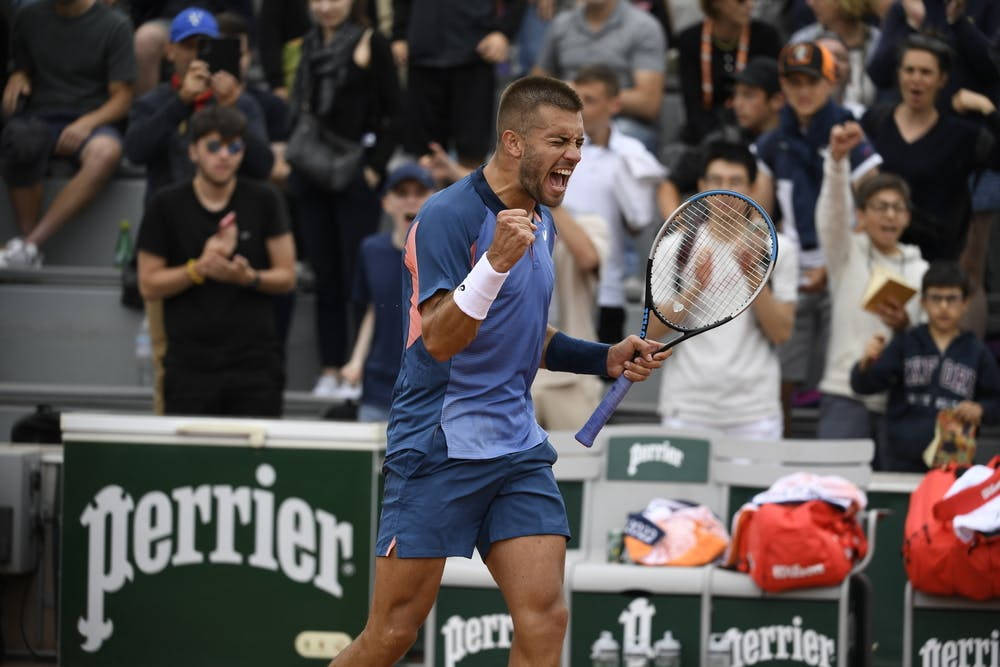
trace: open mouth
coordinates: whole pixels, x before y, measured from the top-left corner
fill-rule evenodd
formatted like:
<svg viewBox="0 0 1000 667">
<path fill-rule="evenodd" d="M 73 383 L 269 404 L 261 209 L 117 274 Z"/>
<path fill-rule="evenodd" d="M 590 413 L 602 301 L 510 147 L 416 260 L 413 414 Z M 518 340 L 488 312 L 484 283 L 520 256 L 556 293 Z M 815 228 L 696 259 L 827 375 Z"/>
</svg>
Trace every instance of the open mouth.
<svg viewBox="0 0 1000 667">
<path fill-rule="evenodd" d="M 567 168 L 560 168 L 550 171 L 548 177 L 548 182 L 551 188 L 559 192 L 565 192 L 572 170 Z"/>
</svg>

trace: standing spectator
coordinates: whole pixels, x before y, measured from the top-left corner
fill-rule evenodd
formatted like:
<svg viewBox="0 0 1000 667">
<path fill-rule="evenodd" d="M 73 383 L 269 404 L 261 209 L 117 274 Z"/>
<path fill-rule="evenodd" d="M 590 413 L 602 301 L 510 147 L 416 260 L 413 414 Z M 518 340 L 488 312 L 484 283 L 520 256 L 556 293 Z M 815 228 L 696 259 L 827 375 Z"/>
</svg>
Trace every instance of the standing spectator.
<svg viewBox="0 0 1000 667">
<path fill-rule="evenodd" d="M 609 67 L 616 73 L 621 91 L 621 109 L 616 121 L 619 130 L 640 140 L 651 153 L 656 151 L 658 131 L 657 127 L 663 94 L 666 45 L 663 30 L 653 17 L 624 0 L 589 0 L 577 7 L 557 15 L 547 33 L 534 74 L 545 74 L 565 80 L 573 80 L 580 69 L 588 65 L 601 64 Z"/>
<path fill-rule="evenodd" d="M 883 169 L 900 175 L 907 181 L 913 194 L 913 222 L 902 240 L 918 245 L 925 260 L 957 259 L 963 249 L 969 222 L 971 203 L 968 180 L 975 171 L 998 161 L 998 145 L 990 130 L 950 113 L 943 113 L 936 103 L 946 85 L 950 70 L 950 51 L 941 41 L 921 35 L 913 35 L 903 43 L 898 74 L 902 100 L 899 104 L 881 105 L 869 111 L 861 121 L 865 132 L 884 159 Z M 967 92 L 954 98 L 961 110 L 985 115 L 994 127 L 1000 129 L 1000 118 L 991 102 L 983 96 Z"/>
<path fill-rule="evenodd" d="M 790 43 L 806 42 L 819 40 L 827 32 L 832 33 L 843 43 L 849 64 L 846 70 L 849 74 L 844 87 L 844 94 L 841 102 L 844 106 L 857 105 L 867 108 L 875 102 L 877 91 L 865 68 L 879 41 L 881 33 L 879 29 L 866 23 L 865 19 L 870 9 L 869 0 L 807 0 L 817 17 L 817 22 L 798 30 L 791 36 Z"/>
<path fill-rule="evenodd" d="M 655 219 L 664 219 L 677 204 L 663 194 L 665 170 L 638 140 L 619 131 L 612 121 L 620 106 L 618 79 L 612 69 L 602 65 L 594 65 L 578 70 L 573 85 L 583 104 L 583 121 L 587 139 L 581 151 L 583 157 L 567 187 L 564 205 L 571 215 L 596 214 L 607 222 L 609 237 L 607 255 L 601 264 L 600 281 L 597 294 L 598 314 L 598 339 L 604 342 L 620 340 L 624 332 L 625 308 L 625 294 L 624 281 L 627 274 L 625 258 L 626 235 L 635 235 Z"/>
<path fill-rule="evenodd" d="M 704 333 L 675 348 L 672 363 L 664 367 L 660 387 L 658 411 L 664 427 L 726 433 L 733 436 L 776 440 L 781 438 L 783 424 L 780 397 L 780 363 L 774 346 L 787 340 L 793 329 L 798 274 L 797 249 L 784 235 L 778 234 L 778 261 L 769 281 L 748 310 L 726 325 Z M 726 189 L 749 195 L 757 173 L 757 166 L 750 150 L 739 144 L 717 142 L 708 145 L 698 186 L 699 190 Z M 648 337 L 658 339 L 669 331 L 657 319 L 651 318 Z M 697 244 L 692 251 L 692 261 L 701 261 Z M 716 289 L 729 290 L 732 286 L 720 286 Z M 712 289 L 710 277 L 706 289 Z"/>
<path fill-rule="evenodd" d="M 430 152 L 430 142 L 436 142 L 447 150 L 454 148 L 460 164 L 471 169 L 481 164 L 489 152 L 493 135 L 493 106 L 496 89 L 495 67 L 508 59 L 510 45 L 518 31 L 524 8 L 524 0 L 513 0 L 503 3 L 503 11 L 498 13 L 498 3 L 493 0 L 395 0 L 392 49 L 398 63 L 407 65 L 408 121 L 406 150 L 418 157 Z"/>
<path fill-rule="evenodd" d="M 811 41 L 785 46 L 779 59 L 779 76 L 787 103 L 781 114 L 779 127 L 761 137 L 755 145 L 762 173 L 758 179 L 757 199 L 770 209 L 776 191 L 784 233 L 799 247 L 800 281 L 794 331 L 791 338 L 779 350 L 782 362 L 782 394 L 786 409 L 786 433 L 792 394 L 802 389 L 812 390 L 821 379 L 830 323 L 830 308 L 825 263 L 814 221 L 815 209 L 823 178 L 823 160 L 821 151 L 825 151 L 832 127 L 854 118 L 852 113 L 831 101 L 835 76 L 833 59 L 827 50 Z M 852 183 L 857 183 L 881 162 L 881 158 L 867 141 L 861 141 L 849 154 Z"/>
<path fill-rule="evenodd" d="M 22 235 L 9 241 L 0 252 L 0 266 L 41 266 L 42 257 L 38 248 L 100 192 L 117 167 L 122 154 L 121 137 L 117 124 L 125 118 L 131 103 L 135 68 L 131 28 L 127 19 L 97 0 L 51 0 L 23 7 L 15 16 L 12 28 L 13 70 L 3 91 L 3 114 L 9 118 L 0 138 L 0 150 L 4 163 L 4 175 L 17 224 Z M 42 214 L 43 182 L 50 157 L 73 158 L 81 167 Z"/>
<path fill-rule="evenodd" d="M 202 9 L 192 7 L 183 10 L 173 19 L 170 29 L 170 42 L 165 53 L 176 69 L 171 80 L 160 84 L 156 88 L 137 99 L 129 118 L 129 125 L 125 138 L 125 153 L 132 162 L 147 166 L 146 201 L 161 187 L 191 181 L 195 168 L 190 159 L 188 129 L 191 117 L 196 111 L 208 106 L 218 105 L 237 108 L 247 120 L 244 157 L 240 164 L 240 175 L 257 179 L 266 179 L 270 174 L 274 160 L 268 142 L 263 113 L 255 100 L 246 93 L 239 80 L 226 71 L 210 72 L 207 63 L 197 58 L 199 41 L 220 37 L 218 25 L 214 17 Z"/>
<path fill-rule="evenodd" d="M 308 0 L 262 0 L 258 19 L 258 44 L 261 64 L 266 82 L 275 95 L 287 100 L 298 62 L 297 56 L 304 36 L 311 27 L 309 15 Z"/>
<path fill-rule="evenodd" d="M 850 388 L 850 368 L 863 352 L 864 343 L 877 334 L 886 339 L 917 322 L 921 312 L 918 300 L 912 299 L 906 304 L 884 301 L 876 314 L 864 310 L 860 305 L 875 271 L 887 271 L 913 286 L 918 286 L 927 267 L 918 247 L 897 242 L 910 221 L 910 193 L 905 181 L 895 174 L 881 173 L 862 180 L 854 197 L 858 231 L 850 230 L 852 196 L 847 155 L 864 138 L 858 123 L 848 122 L 831 130 L 828 154 L 825 159 L 823 184 L 816 210 L 816 224 L 826 261 L 831 297 L 832 322 L 823 379 L 820 385 L 822 394 L 817 436 L 824 439 L 853 438 L 872 438 L 879 446 L 876 464 L 881 467 L 885 444 L 884 429 L 885 395 L 875 395 L 861 398 Z"/>
<path fill-rule="evenodd" d="M 192 181 L 166 188 L 154 195 L 146 209 L 138 240 L 140 289 L 146 300 L 162 300 L 167 341 L 164 384 L 165 411 L 169 414 L 196 414 L 280 417 L 285 373 L 274 324 L 272 295 L 295 288 L 295 251 L 283 202 L 270 186 L 236 176 L 244 145 L 245 117 L 232 107 L 216 106 L 198 112 L 191 118 L 191 158 L 197 169 Z"/>
<path fill-rule="evenodd" d="M 686 116 L 686 123 L 682 139 L 689 144 L 698 144 L 709 132 L 726 123 L 729 104 L 733 91 L 734 76 L 745 68 L 750 58 L 757 56 L 777 57 L 782 45 L 777 32 L 771 25 L 751 18 L 751 2 L 747 0 L 699 0 L 706 18 L 699 24 L 692 26 L 681 32 L 678 38 L 679 69 Z"/>
<path fill-rule="evenodd" d="M 363 381 L 357 419 L 364 422 L 387 421 L 393 388 L 399 371 L 403 348 L 403 307 L 400 292 L 403 279 L 403 248 L 407 230 L 434 189 L 434 182 L 429 172 L 415 164 L 410 163 L 394 168 L 386 178 L 381 206 L 392 220 L 392 231 L 372 235 L 362 241 L 352 301 L 366 308 L 350 360 L 340 370 L 345 385 L 356 386 Z"/>
<path fill-rule="evenodd" d="M 888 391 L 888 447 L 885 470 L 904 472 L 924 472 L 928 470 L 921 455 L 934 438 L 937 415 L 940 410 L 952 410 L 960 420 L 974 427 L 997 422 L 1000 417 L 1000 372 L 993 354 L 970 332 L 961 332 L 959 325 L 969 294 L 969 281 L 955 262 L 940 261 L 931 264 L 923 278 L 921 304 L 927 315 L 928 323 L 896 335 L 887 346 L 885 337 L 879 334 L 871 338 L 859 362 L 851 370 L 851 386 L 859 395 Z"/>
<path fill-rule="evenodd" d="M 313 393 L 329 397 L 343 397 L 339 374 L 350 353 L 349 303 L 360 241 L 375 231 L 380 209 L 377 192 L 389 158 L 397 144 L 397 120 L 399 113 L 399 88 L 389 44 L 382 35 L 368 26 L 363 0 L 334 3 L 323 0 L 309 0 L 314 25 L 303 41 L 302 56 L 292 93 L 292 114 L 299 114 L 306 106 L 326 129 L 346 139 L 360 143 L 365 148 L 362 169 L 345 189 L 335 192 L 293 170 L 288 186 L 296 199 L 298 219 L 305 250 L 315 274 L 318 341 L 322 371 Z"/>
</svg>

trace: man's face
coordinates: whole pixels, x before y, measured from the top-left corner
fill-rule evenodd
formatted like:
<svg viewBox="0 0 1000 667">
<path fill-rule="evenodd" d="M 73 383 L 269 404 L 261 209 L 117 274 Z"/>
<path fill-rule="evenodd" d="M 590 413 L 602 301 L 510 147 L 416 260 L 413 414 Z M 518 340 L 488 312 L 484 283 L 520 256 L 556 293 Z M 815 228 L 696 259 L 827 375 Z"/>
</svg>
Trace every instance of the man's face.
<svg viewBox="0 0 1000 667">
<path fill-rule="evenodd" d="M 963 296 L 962 291 L 959 287 L 929 287 L 922 296 L 921 303 L 928 316 L 929 325 L 933 330 L 941 332 L 951 332 L 957 330 L 967 307 L 967 299 Z"/>
<path fill-rule="evenodd" d="M 769 97 L 766 91 L 762 88 L 744 83 L 737 82 L 734 87 L 732 102 L 732 108 L 738 124 L 742 128 L 758 134 L 773 124 L 783 103 L 783 96 L 776 94 Z"/>
<path fill-rule="evenodd" d="M 836 75 L 837 80 L 836 84 L 838 88 L 845 86 L 849 78 L 851 70 L 850 60 L 848 50 L 840 40 L 834 39 L 821 39 L 816 42 L 828 50 L 834 59 Z"/>
<path fill-rule="evenodd" d="M 910 49 L 903 56 L 899 69 L 899 79 L 901 95 L 904 103 L 910 108 L 919 109 L 925 109 L 933 105 L 938 94 L 945 84 L 948 77 L 941 70 L 937 59 L 934 54 L 924 50 Z"/>
<path fill-rule="evenodd" d="M 523 147 L 519 165 L 519 181 L 522 188 L 536 201 L 547 206 L 557 206 L 562 202 L 571 173 L 581 158 L 580 149 L 584 140 L 582 113 L 567 111 L 546 105 L 535 110 L 532 125 L 522 139 Z"/>
<path fill-rule="evenodd" d="M 731 190 L 749 196 L 752 184 L 745 166 L 739 163 L 716 159 L 709 163 L 702 178 L 698 182 L 699 191 L 718 189 Z"/>
<path fill-rule="evenodd" d="M 883 189 L 870 196 L 863 209 L 857 211 L 858 220 L 860 225 L 870 237 L 874 246 L 883 253 L 893 250 L 910 220 L 910 213 L 905 200 L 900 192 L 894 189 Z"/>
<path fill-rule="evenodd" d="M 420 208 L 427 200 L 432 192 L 421 183 L 413 180 L 407 180 L 398 184 L 385 194 L 382 201 L 384 210 L 393 219 L 395 228 L 405 230 L 415 218 Z"/>
<path fill-rule="evenodd" d="M 610 96 L 604 83 L 597 81 L 572 84 L 583 103 L 582 115 L 585 132 L 591 137 L 601 135 L 610 128 L 612 117 L 619 112 L 621 107 L 619 96 Z"/>
<path fill-rule="evenodd" d="M 218 132 L 211 132 L 189 146 L 189 155 L 199 174 L 213 185 L 222 186 L 232 181 L 241 163 L 244 153 L 244 143 L 240 137 L 223 140 Z"/>
<path fill-rule="evenodd" d="M 811 117 L 825 105 L 831 96 L 833 84 L 824 77 L 814 76 L 801 72 L 792 72 L 780 77 L 782 90 L 788 103 L 799 117 Z"/>
<path fill-rule="evenodd" d="M 201 41 L 209 38 L 199 35 L 193 35 L 179 42 L 168 44 L 165 51 L 167 59 L 173 64 L 174 71 L 178 77 L 183 78 L 191 63 L 197 59 L 199 45 Z"/>
</svg>

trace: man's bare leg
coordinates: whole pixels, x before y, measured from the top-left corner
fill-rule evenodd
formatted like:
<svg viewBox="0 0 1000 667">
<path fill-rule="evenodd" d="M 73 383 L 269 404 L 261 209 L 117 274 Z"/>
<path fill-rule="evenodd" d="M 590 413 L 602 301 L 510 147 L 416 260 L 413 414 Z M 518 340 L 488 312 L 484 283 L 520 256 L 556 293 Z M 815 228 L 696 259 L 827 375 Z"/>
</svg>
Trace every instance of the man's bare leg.
<svg viewBox="0 0 1000 667">
<path fill-rule="evenodd" d="M 568 619 L 568 613 L 563 593 L 566 539 L 558 535 L 537 535 L 510 539 L 493 543 L 485 562 L 501 590 L 512 617 L 514 627 L 513 640 L 508 664 L 512 667 L 555 667 L 559 666 Z"/>
<path fill-rule="evenodd" d="M 435 601 L 440 584 L 445 562 L 445 558 L 398 558 L 394 549 L 390 556 L 375 558 L 375 585 L 372 603 L 367 623 L 362 633 L 330 663 L 330 667 L 339 666 L 390 667 L 402 657 L 415 641 L 419 630 Z"/>
<path fill-rule="evenodd" d="M 89 140 L 81 153 L 81 167 L 71 180 L 62 188 L 36 226 L 26 235 L 25 240 L 40 246 L 54 234 L 57 230 L 91 201 L 107 182 L 116 169 L 122 154 L 122 144 L 115 138 L 105 135 L 99 135 Z"/>
</svg>

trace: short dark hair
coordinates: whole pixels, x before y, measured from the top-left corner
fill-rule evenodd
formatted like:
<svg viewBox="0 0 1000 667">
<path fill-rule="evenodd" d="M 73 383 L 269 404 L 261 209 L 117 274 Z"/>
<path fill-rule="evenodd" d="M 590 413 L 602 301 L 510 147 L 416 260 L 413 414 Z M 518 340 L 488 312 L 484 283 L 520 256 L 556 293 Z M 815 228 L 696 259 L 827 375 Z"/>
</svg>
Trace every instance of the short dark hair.
<svg viewBox="0 0 1000 667">
<path fill-rule="evenodd" d="M 247 122 L 243 113 L 235 108 L 217 105 L 213 105 L 200 110 L 192 115 L 189 125 L 190 138 L 192 142 L 196 142 L 206 135 L 217 132 L 223 140 L 229 140 L 243 137 Z"/>
<path fill-rule="evenodd" d="M 700 172 L 700 178 L 705 178 L 710 164 L 717 160 L 742 165 L 746 170 L 749 183 L 754 183 L 757 175 L 757 161 L 747 146 L 737 142 L 722 140 L 715 140 L 706 144 L 702 150 L 702 158 Z"/>
<path fill-rule="evenodd" d="M 911 50 L 921 50 L 931 53 L 936 59 L 942 73 L 950 73 L 952 61 L 952 48 L 945 42 L 932 33 L 912 33 L 903 40 L 899 48 L 897 62 L 901 68 L 904 55 Z"/>
<path fill-rule="evenodd" d="M 497 137 L 500 138 L 505 130 L 513 130 L 523 135 L 527 133 L 539 108 L 545 104 L 565 111 L 580 112 L 583 106 L 578 95 L 565 83 L 555 78 L 540 76 L 530 76 L 518 80 L 507 86 L 500 98 L 497 119 Z"/>
<path fill-rule="evenodd" d="M 936 260 L 930 264 L 922 279 L 922 294 L 926 295 L 929 288 L 960 288 L 964 299 L 968 297 L 971 291 L 971 285 L 967 275 L 956 261 L 946 260 Z"/>
<path fill-rule="evenodd" d="M 227 11 L 214 15 L 218 26 L 219 32 L 222 37 L 239 37 L 243 35 L 249 36 L 249 25 L 245 18 L 236 12 Z"/>
<path fill-rule="evenodd" d="M 621 86 L 617 75 L 613 69 L 606 65 L 600 64 L 585 66 L 579 70 L 573 80 L 574 84 L 603 83 L 607 95 L 611 97 L 617 96 L 621 90 Z"/>
<path fill-rule="evenodd" d="M 907 183 L 903 178 L 896 174 L 885 172 L 882 172 L 865 177 L 858 185 L 855 194 L 855 205 L 858 210 L 865 209 L 870 199 L 878 193 L 885 190 L 893 190 L 899 193 L 908 209 L 912 209 L 910 189 Z"/>
</svg>

